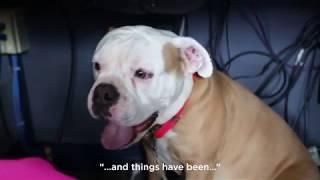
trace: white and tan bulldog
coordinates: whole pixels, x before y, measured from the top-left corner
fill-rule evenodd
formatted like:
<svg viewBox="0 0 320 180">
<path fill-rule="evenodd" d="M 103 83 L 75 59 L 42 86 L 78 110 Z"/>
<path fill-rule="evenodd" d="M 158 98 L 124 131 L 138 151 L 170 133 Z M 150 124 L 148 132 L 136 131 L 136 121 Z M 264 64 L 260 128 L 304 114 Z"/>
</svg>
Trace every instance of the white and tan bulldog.
<svg viewBox="0 0 320 180">
<path fill-rule="evenodd" d="M 107 123 L 101 138 L 101 142 L 106 149 L 121 149 L 126 148 L 143 139 L 149 163 L 156 164 L 163 163 L 173 165 L 208 165 L 211 170 L 186 170 L 176 173 L 184 173 L 187 180 L 320 180 L 319 173 L 304 147 L 293 132 L 281 118 L 251 93 L 240 85 L 214 69 L 207 51 L 194 39 L 187 37 L 180 37 L 170 32 L 143 26 L 127 26 L 110 31 L 101 41 L 97 47 L 93 58 L 94 74 L 96 80 L 88 95 L 88 108 L 93 117 L 105 119 Z M 150 179 L 166 179 L 162 170 L 150 174 Z"/>
</svg>

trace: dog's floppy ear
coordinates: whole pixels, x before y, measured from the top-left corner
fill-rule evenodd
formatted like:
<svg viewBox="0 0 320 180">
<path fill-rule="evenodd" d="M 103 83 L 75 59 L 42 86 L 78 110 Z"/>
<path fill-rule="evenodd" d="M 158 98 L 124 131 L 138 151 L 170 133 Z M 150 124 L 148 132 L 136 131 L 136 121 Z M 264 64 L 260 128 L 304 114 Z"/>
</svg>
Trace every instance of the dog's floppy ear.
<svg viewBox="0 0 320 180">
<path fill-rule="evenodd" d="M 183 68 L 186 73 L 197 73 L 200 77 L 207 78 L 211 76 L 213 72 L 213 65 L 210 57 L 208 53 L 202 45 L 192 38 L 188 37 L 176 37 L 171 40 L 171 43 L 177 48 L 178 48 L 181 58 L 182 58 L 184 67 Z"/>
</svg>

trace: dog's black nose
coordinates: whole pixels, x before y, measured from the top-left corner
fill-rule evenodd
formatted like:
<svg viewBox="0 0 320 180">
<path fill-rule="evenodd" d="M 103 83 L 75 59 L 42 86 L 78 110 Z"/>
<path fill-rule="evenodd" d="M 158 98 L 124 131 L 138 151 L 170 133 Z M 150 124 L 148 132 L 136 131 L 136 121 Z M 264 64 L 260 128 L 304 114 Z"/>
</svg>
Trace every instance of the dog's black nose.
<svg viewBox="0 0 320 180">
<path fill-rule="evenodd" d="M 120 96 L 120 95 L 115 86 L 111 84 L 105 83 L 97 85 L 94 91 L 93 98 L 93 105 L 98 109 L 105 108 L 109 106 L 110 107 L 111 105 L 116 103 Z"/>
</svg>

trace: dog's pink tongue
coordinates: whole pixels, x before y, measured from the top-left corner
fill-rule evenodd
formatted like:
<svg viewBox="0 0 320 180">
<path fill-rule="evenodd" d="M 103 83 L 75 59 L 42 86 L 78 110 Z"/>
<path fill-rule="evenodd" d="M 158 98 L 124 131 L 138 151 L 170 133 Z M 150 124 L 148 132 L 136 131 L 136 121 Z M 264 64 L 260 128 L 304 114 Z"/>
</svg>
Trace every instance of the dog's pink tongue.
<svg viewBox="0 0 320 180">
<path fill-rule="evenodd" d="M 134 135 L 134 131 L 133 131 L 132 127 L 121 126 L 115 123 L 111 122 L 105 127 L 105 128 L 103 133 L 101 137 L 101 141 L 104 148 L 112 150 L 120 149 L 129 143 L 132 139 Z"/>
</svg>

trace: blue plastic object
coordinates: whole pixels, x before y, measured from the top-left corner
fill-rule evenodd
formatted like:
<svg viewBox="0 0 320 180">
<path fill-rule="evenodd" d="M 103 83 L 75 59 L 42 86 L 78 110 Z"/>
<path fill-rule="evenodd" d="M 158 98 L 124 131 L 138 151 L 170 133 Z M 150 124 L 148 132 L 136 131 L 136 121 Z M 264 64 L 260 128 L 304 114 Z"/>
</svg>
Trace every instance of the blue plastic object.
<svg viewBox="0 0 320 180">
<path fill-rule="evenodd" d="M 21 69 L 19 62 L 21 60 L 19 55 L 9 55 L 9 59 L 11 67 L 12 73 L 12 98 L 13 112 L 13 116 L 15 121 L 16 131 L 17 140 L 23 145 L 26 145 L 27 143 L 26 135 L 25 124 L 21 107 L 21 92 L 20 85 L 19 72 Z"/>
</svg>

